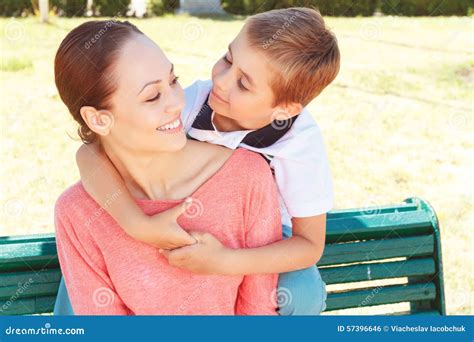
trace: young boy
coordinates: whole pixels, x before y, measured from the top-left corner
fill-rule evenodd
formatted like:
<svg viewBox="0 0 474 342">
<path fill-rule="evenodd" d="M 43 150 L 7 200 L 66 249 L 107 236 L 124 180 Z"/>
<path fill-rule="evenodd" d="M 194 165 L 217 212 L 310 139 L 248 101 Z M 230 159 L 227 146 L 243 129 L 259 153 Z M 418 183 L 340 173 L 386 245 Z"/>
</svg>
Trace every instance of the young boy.
<svg viewBox="0 0 474 342">
<path fill-rule="evenodd" d="M 154 216 L 147 216 L 138 207 L 112 165 L 94 144 L 81 146 L 76 156 L 83 184 L 89 193 L 132 237 L 157 247 L 173 266 L 204 274 L 241 274 L 280 273 L 277 296 L 280 315 L 316 315 L 325 309 L 326 288 L 315 265 L 322 255 L 325 243 L 326 213 L 333 207 L 333 193 L 331 175 L 319 127 L 304 107 L 334 80 L 339 70 L 340 56 L 336 38 L 326 27 L 322 17 L 316 10 L 305 8 L 291 8 L 266 12 L 250 17 L 239 34 L 230 45 L 225 56 L 216 63 L 212 71 L 212 81 L 198 81 L 186 89 L 186 107 L 182 116 L 185 129 L 191 138 L 232 148 L 243 147 L 261 154 L 268 162 L 274 174 L 280 195 L 281 211 L 283 226 L 284 240 L 263 247 L 234 250 L 227 248 L 211 235 L 183 231 L 176 222 L 179 215 L 199 215 L 204 209 L 190 199 L 185 207 L 179 206 Z M 55 312 L 61 314 L 72 312 L 67 300 L 67 293 L 62 283 Z M 120 191 L 121 195 L 110 199 L 111 195 Z"/>
</svg>

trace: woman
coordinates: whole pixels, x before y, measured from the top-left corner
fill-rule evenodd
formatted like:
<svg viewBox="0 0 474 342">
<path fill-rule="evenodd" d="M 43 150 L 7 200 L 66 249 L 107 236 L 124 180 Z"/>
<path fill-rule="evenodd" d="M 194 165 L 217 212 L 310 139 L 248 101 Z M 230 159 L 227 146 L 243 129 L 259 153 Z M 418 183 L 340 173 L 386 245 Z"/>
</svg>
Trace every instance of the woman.
<svg viewBox="0 0 474 342">
<path fill-rule="evenodd" d="M 234 152 L 223 147 L 187 140 L 180 117 L 184 102 L 183 90 L 177 81 L 172 65 L 157 45 L 128 22 L 94 21 L 82 24 L 69 33 L 60 46 L 55 59 L 55 80 L 61 98 L 79 125 L 79 133 L 84 142 L 97 142 L 112 162 L 145 213 L 152 215 L 184 203 L 184 199 L 191 197 L 192 202 L 177 222 L 190 234 L 189 243 L 200 243 L 206 239 L 206 233 L 211 233 L 229 248 L 257 247 L 281 239 L 281 224 L 276 190 L 269 167 L 259 155 L 240 149 Z M 157 249 L 131 238 L 118 225 L 85 191 L 79 181 L 65 191 L 56 202 L 55 219 L 59 260 L 75 314 L 102 314 L 132 315 L 143 314 L 276 314 L 275 290 L 278 275 L 226 276 L 203 276 L 171 267 Z M 112 202 L 120 192 L 110 194 Z"/>
</svg>

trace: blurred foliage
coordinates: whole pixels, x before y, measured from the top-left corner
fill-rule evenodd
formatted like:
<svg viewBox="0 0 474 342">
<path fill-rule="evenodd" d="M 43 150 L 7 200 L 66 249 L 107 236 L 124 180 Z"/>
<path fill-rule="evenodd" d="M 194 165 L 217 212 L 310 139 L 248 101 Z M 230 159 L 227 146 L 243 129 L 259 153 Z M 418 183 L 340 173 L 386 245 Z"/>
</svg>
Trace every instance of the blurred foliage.
<svg viewBox="0 0 474 342">
<path fill-rule="evenodd" d="M 457 15 L 462 16 L 471 15 L 474 9 L 474 0 L 360 0 L 356 1 L 352 0 L 222 0 L 222 6 L 224 10 L 232 14 L 243 15 L 248 15 L 276 9 L 300 6 L 318 8 L 323 15 L 328 16 L 343 17 L 372 16 L 378 10 L 387 15 L 416 16 L 448 16 Z M 126 16 L 128 11 L 131 0 L 94 0 L 91 9 L 93 15 L 110 16 Z M 68 17 L 78 17 L 86 15 L 87 0 L 50 0 L 50 5 L 58 15 Z M 34 13 L 33 6 L 39 0 L 0 0 L 0 16 L 23 16 Z M 158 16 L 168 13 L 173 13 L 179 8 L 180 0 L 147 0 L 147 16 Z"/>
<path fill-rule="evenodd" d="M 270 10 L 284 8 L 299 6 L 318 8 L 323 15 L 334 16 L 345 16 L 349 17 L 360 16 L 371 16 L 377 7 L 377 0 L 362 0 L 358 1 L 348 0 L 268 0 L 223 0 L 222 3 L 224 9 L 230 13 L 245 15 L 253 14 Z"/>
<path fill-rule="evenodd" d="M 13 17 L 22 16 L 28 14 L 33 13 L 33 6 L 31 0 L 0 0 L 0 16 L 10 17 L 15 16 Z"/>
<path fill-rule="evenodd" d="M 381 9 L 383 13 L 392 15 L 413 16 L 437 16 L 468 15 L 474 7 L 474 0 L 448 0 L 450 1 L 442 0 L 382 0 Z"/>
</svg>

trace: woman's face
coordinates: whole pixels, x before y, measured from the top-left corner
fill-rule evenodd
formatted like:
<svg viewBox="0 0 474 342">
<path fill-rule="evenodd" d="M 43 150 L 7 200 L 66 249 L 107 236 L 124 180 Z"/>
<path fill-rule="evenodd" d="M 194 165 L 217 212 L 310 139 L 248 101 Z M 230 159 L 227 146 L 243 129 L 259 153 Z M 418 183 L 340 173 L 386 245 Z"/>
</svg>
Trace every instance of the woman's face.
<svg viewBox="0 0 474 342">
<path fill-rule="evenodd" d="M 135 152 L 158 152 L 175 151 L 183 148 L 186 142 L 186 137 L 181 120 L 181 112 L 184 106 L 184 92 L 175 75 L 172 64 L 157 45 L 144 35 L 134 34 L 124 45 L 114 65 L 112 75 L 118 86 L 116 92 L 112 95 L 110 111 L 113 119 L 113 124 L 108 135 L 104 137 L 110 143 L 117 144 Z"/>
</svg>

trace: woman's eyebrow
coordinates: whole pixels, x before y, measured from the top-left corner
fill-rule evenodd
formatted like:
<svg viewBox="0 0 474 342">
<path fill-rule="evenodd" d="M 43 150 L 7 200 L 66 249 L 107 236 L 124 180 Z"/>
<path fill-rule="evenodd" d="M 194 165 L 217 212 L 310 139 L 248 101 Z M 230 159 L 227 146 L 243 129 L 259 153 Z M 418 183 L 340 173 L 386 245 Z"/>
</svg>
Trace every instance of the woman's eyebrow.
<svg viewBox="0 0 474 342">
<path fill-rule="evenodd" d="M 144 85 L 138 94 L 138 95 L 148 86 L 152 84 L 157 84 L 161 82 L 162 80 L 160 79 L 158 80 L 156 80 L 148 82 Z M 174 71 L 174 64 L 171 64 L 170 73 L 171 75 Z"/>
</svg>

